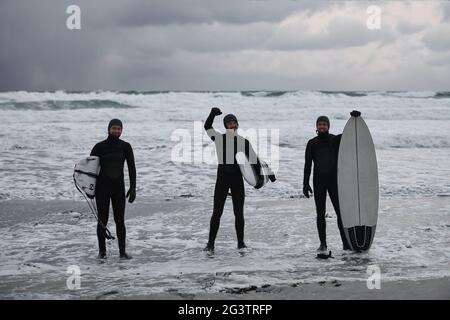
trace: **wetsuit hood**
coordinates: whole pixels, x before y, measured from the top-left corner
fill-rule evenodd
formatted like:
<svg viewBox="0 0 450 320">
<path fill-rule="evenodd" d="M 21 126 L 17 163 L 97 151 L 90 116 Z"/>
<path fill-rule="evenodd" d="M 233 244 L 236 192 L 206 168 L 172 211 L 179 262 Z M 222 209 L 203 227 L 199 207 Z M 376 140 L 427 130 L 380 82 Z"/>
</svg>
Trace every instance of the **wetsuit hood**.
<svg viewBox="0 0 450 320">
<path fill-rule="evenodd" d="M 319 138 L 324 138 L 328 137 L 329 133 L 330 125 L 330 121 L 328 117 L 326 116 L 319 116 L 316 121 L 316 128 L 319 122 L 326 122 L 328 126 L 328 131 L 326 132 L 319 132 L 317 129 L 316 132 Z"/>
<path fill-rule="evenodd" d="M 123 125 L 121 120 L 119 119 L 113 119 L 109 122 L 108 127 L 108 133 L 109 131 L 110 130 L 112 126 L 116 125 L 121 127 L 122 129 L 123 127 Z"/>
<path fill-rule="evenodd" d="M 239 125 L 238 121 L 235 115 L 231 114 L 227 114 L 223 119 L 223 123 L 226 129 L 227 129 L 226 124 L 227 122 L 234 121 Z"/>
<path fill-rule="evenodd" d="M 123 128 L 123 125 L 121 120 L 119 119 L 113 119 L 109 122 L 108 127 L 108 141 L 117 143 L 119 141 L 119 137 L 115 136 L 110 134 L 110 130 L 112 126 L 116 125 L 117 126 L 121 126 L 119 127 Z"/>
<path fill-rule="evenodd" d="M 319 116 L 316 121 L 316 127 L 318 123 L 322 121 L 327 123 L 328 125 L 328 129 L 330 129 L 330 121 L 328 117 L 326 116 Z"/>
</svg>

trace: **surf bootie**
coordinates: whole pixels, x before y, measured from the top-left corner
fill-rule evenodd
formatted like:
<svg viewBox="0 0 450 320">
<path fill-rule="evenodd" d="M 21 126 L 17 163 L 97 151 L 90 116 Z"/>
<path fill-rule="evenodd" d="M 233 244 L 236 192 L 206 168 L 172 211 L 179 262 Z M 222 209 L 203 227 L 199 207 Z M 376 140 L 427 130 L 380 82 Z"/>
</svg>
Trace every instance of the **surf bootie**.
<svg viewBox="0 0 450 320">
<path fill-rule="evenodd" d="M 120 253 L 120 259 L 127 260 L 132 259 L 132 256 L 126 253 L 127 252 L 124 252 Z"/>
<path fill-rule="evenodd" d="M 317 252 L 326 252 L 327 250 L 327 245 L 321 244 L 317 250 Z"/>
<path fill-rule="evenodd" d="M 106 253 L 107 252 L 99 252 L 98 257 L 98 259 L 106 259 L 107 258 Z"/>
<path fill-rule="evenodd" d="M 246 244 L 243 242 L 242 243 L 238 243 L 238 249 L 242 249 L 247 248 Z"/>
<path fill-rule="evenodd" d="M 330 250 L 328 253 L 324 252 L 326 253 L 321 253 L 317 254 L 316 258 L 318 259 L 322 259 L 335 258 L 332 256 L 332 252 Z"/>
<path fill-rule="evenodd" d="M 214 252 L 214 245 L 208 243 L 203 250 L 203 251 L 208 252 Z"/>
</svg>

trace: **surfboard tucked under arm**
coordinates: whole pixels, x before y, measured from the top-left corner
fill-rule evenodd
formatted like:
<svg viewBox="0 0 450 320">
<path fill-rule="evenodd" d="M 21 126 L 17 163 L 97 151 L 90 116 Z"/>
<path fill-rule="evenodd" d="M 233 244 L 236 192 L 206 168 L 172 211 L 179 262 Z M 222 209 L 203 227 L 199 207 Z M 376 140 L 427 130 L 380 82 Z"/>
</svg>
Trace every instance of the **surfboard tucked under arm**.
<svg viewBox="0 0 450 320">
<path fill-rule="evenodd" d="M 95 197 L 96 183 L 100 170 L 100 158 L 96 156 L 91 156 L 81 160 L 75 165 L 73 177 L 75 185 L 78 191 L 82 194 L 98 223 L 102 228 L 104 230 L 106 239 L 111 240 L 115 239 L 107 227 L 99 220 L 98 215 L 98 211 L 96 206 Z"/>
<path fill-rule="evenodd" d="M 257 189 L 259 189 L 265 185 L 269 181 L 269 177 L 272 177 L 273 181 L 275 179 L 273 174 L 269 167 L 265 162 L 258 159 L 257 163 L 251 163 L 248 158 L 244 152 L 237 152 L 235 157 L 245 181 L 252 186 Z"/>
<path fill-rule="evenodd" d="M 96 156 L 91 156 L 81 160 L 75 165 L 73 177 L 76 185 L 80 192 L 84 192 L 88 198 L 94 198 L 95 194 L 96 181 L 100 170 L 100 158 Z"/>
</svg>

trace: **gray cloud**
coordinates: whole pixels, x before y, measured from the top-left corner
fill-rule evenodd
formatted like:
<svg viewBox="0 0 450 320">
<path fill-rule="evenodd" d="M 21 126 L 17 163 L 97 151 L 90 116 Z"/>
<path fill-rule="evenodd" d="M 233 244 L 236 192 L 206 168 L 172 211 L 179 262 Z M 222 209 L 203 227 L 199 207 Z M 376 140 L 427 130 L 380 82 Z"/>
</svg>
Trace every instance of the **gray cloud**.
<svg viewBox="0 0 450 320">
<path fill-rule="evenodd" d="M 443 51 L 450 50 L 450 24 L 443 24 L 431 28 L 426 32 L 423 38 L 424 43 L 431 49 L 437 51 Z"/>
<path fill-rule="evenodd" d="M 108 0 L 92 1 L 82 0 L 83 7 L 90 13 L 94 25 L 135 26 L 181 24 L 210 24 L 215 22 L 231 24 L 245 24 L 255 22 L 278 22 L 297 10 L 314 10 L 327 5 L 326 1 L 303 1 L 255 0 L 230 0 L 226 1 L 214 0 L 150 0 L 137 0 L 129 2 L 117 0 Z M 105 11 L 109 12 L 106 16 Z"/>
<path fill-rule="evenodd" d="M 442 3 L 441 8 L 442 6 L 443 19 L 446 21 L 450 21 L 450 3 L 446 2 L 448 3 Z"/>
<path fill-rule="evenodd" d="M 405 50 L 399 54 L 395 52 L 385 53 L 386 57 L 409 56 L 408 48 L 414 47 L 403 43 L 408 35 L 420 32 L 424 26 L 401 22 L 394 30 L 388 25 L 377 31 L 368 30 L 362 21 L 336 11 L 344 6 L 341 1 L 262 1 L 156 0 L 150 1 L 88 0 L 42 0 L 33 4 L 23 0 L 1 0 L 0 8 L 0 90 L 93 90 L 97 89 L 124 90 L 172 90 L 319 89 L 340 90 L 344 83 L 339 73 L 349 74 L 344 85 L 349 89 L 376 89 L 383 87 L 394 90 L 399 83 L 419 86 L 424 83 L 441 87 L 445 76 L 433 71 L 436 65 L 445 66 L 445 55 L 436 55 L 431 58 L 411 57 L 411 64 L 418 65 L 416 75 L 404 70 L 400 58 L 388 60 L 378 59 L 372 49 L 384 46 L 397 50 Z M 324 10 L 335 14 L 323 30 L 311 33 L 306 21 L 287 26 L 279 22 L 297 13 L 309 17 Z M 445 24 L 427 29 L 422 44 L 432 50 L 443 52 L 449 48 L 449 38 Z M 67 6 L 76 2 L 82 8 L 82 31 L 70 31 L 65 28 Z M 386 77 L 378 76 L 387 69 L 399 72 Z M 349 3 L 364 9 L 364 5 Z M 380 70 L 373 62 L 378 61 Z"/>
<path fill-rule="evenodd" d="M 343 48 L 366 45 L 367 43 L 375 41 L 387 42 L 393 40 L 394 37 L 393 32 L 389 27 L 385 27 L 378 31 L 369 30 L 363 23 L 350 17 L 337 16 L 331 20 L 325 32 L 314 34 L 308 34 L 306 28 L 293 30 L 276 34 L 268 41 L 268 48 L 276 50 L 290 50 L 321 49 Z"/>
<path fill-rule="evenodd" d="M 423 30 L 424 30 L 425 26 L 421 25 L 417 25 L 411 22 L 407 21 L 400 21 L 397 26 L 397 30 L 402 33 L 405 34 L 412 34 L 417 33 Z"/>
</svg>

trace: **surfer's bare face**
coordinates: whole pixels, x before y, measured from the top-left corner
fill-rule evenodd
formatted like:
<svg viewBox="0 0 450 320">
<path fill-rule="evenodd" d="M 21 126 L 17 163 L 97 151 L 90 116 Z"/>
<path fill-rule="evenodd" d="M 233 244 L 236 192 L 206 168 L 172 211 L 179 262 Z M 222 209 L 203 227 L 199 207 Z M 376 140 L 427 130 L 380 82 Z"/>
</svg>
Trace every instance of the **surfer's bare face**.
<svg viewBox="0 0 450 320">
<path fill-rule="evenodd" d="M 317 131 L 320 132 L 326 133 L 329 130 L 328 123 L 324 121 L 319 121 L 317 124 Z"/>
<path fill-rule="evenodd" d="M 236 130 L 238 129 L 238 125 L 236 121 L 233 120 L 226 123 L 226 128 L 228 129 L 232 129 Z"/>
<path fill-rule="evenodd" d="M 122 131 L 122 127 L 118 125 L 114 125 L 110 127 L 109 134 L 114 136 L 118 138 L 121 136 Z"/>
</svg>

